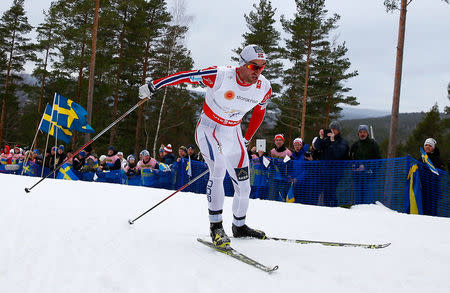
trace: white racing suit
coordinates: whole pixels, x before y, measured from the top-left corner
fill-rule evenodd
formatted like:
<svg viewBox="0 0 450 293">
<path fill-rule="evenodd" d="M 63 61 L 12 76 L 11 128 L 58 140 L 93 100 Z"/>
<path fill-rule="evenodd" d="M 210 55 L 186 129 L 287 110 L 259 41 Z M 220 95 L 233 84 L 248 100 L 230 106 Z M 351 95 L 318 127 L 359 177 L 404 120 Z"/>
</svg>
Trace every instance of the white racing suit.
<svg viewBox="0 0 450 293">
<path fill-rule="evenodd" d="M 245 84 L 240 78 L 235 67 L 211 67 L 206 69 L 181 72 L 152 82 L 157 90 L 162 87 L 186 82 L 196 84 L 203 84 L 207 86 L 205 101 L 202 113 L 196 128 L 195 136 L 196 142 L 208 166 L 210 173 L 207 189 L 207 194 L 210 223 L 222 222 L 222 212 L 224 200 L 224 191 L 223 182 L 227 170 L 235 190 L 233 202 L 233 224 L 240 226 L 245 225 L 245 218 L 249 202 L 250 188 L 249 160 L 240 124 L 243 116 L 254 108 L 245 137 L 248 142 L 256 131 L 264 118 L 266 105 L 271 95 L 271 89 L 270 82 L 261 74 L 256 84 Z"/>
</svg>

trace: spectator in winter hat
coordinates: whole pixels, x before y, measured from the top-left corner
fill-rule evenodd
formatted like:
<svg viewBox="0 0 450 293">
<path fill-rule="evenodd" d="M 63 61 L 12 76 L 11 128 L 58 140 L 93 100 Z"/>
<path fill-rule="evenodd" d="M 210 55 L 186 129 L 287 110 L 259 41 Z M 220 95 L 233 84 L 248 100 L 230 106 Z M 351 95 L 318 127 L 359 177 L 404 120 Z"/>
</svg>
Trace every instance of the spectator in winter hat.
<svg viewBox="0 0 450 293">
<path fill-rule="evenodd" d="M 127 164 L 127 162 L 123 156 L 123 152 L 117 152 L 117 156 L 118 156 L 121 163 L 121 168 L 124 169 L 124 168 Z"/>
<path fill-rule="evenodd" d="M 160 160 L 163 160 L 165 154 L 164 153 L 164 147 L 165 147 L 162 143 L 159 149 L 159 154 Z"/>
<path fill-rule="evenodd" d="M 292 156 L 292 152 L 287 148 L 284 145 L 285 139 L 283 135 L 284 134 L 277 134 L 276 136 L 275 134 L 274 141 L 275 146 L 270 152 L 270 156 L 274 158 L 278 158 L 283 159 L 287 156 Z"/>
<path fill-rule="evenodd" d="M 140 154 L 142 158 L 137 164 L 137 166 L 140 170 L 144 170 L 148 169 L 152 170 L 155 169 L 159 169 L 159 165 L 157 161 L 153 158 L 151 157 L 149 152 L 147 151 L 149 150 L 142 150 Z"/>
<path fill-rule="evenodd" d="M 440 151 L 438 147 L 437 148 L 437 143 L 435 139 L 431 138 L 427 138 L 424 143 L 424 150 L 426 154 L 427 154 L 429 159 L 432 163 L 434 167 L 439 168 L 437 169 L 445 170 L 445 165 L 443 161 L 440 156 Z M 420 161 L 424 160 L 421 157 Z"/>
<path fill-rule="evenodd" d="M 5 145 L 2 150 L 2 154 L 0 156 L 0 163 L 3 165 L 7 164 L 11 164 L 12 153 L 11 155 L 10 153 L 10 149 L 9 145 Z"/>
<path fill-rule="evenodd" d="M 124 171 L 127 176 L 130 177 L 139 175 L 140 171 L 139 167 L 137 165 L 136 159 L 134 155 L 135 154 L 132 154 L 128 156 L 126 162 L 126 166 L 124 167 Z"/>
<path fill-rule="evenodd" d="M 179 157 L 177 158 L 177 162 L 180 162 L 182 158 L 187 158 L 188 156 L 187 152 L 188 152 L 186 147 L 184 146 L 180 146 L 178 150 Z"/>
<path fill-rule="evenodd" d="M 195 146 L 191 144 L 189 146 L 188 144 L 187 150 L 188 158 L 190 158 L 192 160 L 203 161 L 203 160 L 200 156 L 195 153 Z"/>
<path fill-rule="evenodd" d="M 107 154 L 104 165 L 100 166 L 99 165 L 99 169 L 104 170 L 108 170 L 112 171 L 113 170 L 117 170 L 121 169 L 121 162 L 116 150 L 113 146 L 109 146 L 107 149 Z"/>
<path fill-rule="evenodd" d="M 330 123 L 330 131 L 325 130 L 322 138 L 316 140 L 315 147 L 321 154 L 320 160 L 344 160 L 348 159 L 349 155 L 349 147 L 348 143 L 341 135 L 341 127 L 338 121 L 334 121 Z"/>
<path fill-rule="evenodd" d="M 164 156 L 161 161 L 166 164 L 169 165 L 173 164 L 176 160 L 176 158 L 173 154 L 172 152 L 172 148 L 171 144 L 167 144 L 164 148 Z"/>
<path fill-rule="evenodd" d="M 309 147 L 306 143 L 304 146 L 302 138 L 299 137 L 295 139 L 294 140 L 293 142 L 294 150 L 291 157 L 294 160 L 305 160 L 305 156 L 309 148 Z"/>
<path fill-rule="evenodd" d="M 350 159 L 355 160 L 364 160 L 377 159 L 381 159 L 381 152 L 378 143 L 373 139 L 369 137 L 369 127 L 366 125 L 359 125 L 358 130 L 358 134 L 359 140 L 353 143 L 350 149 Z"/>
</svg>

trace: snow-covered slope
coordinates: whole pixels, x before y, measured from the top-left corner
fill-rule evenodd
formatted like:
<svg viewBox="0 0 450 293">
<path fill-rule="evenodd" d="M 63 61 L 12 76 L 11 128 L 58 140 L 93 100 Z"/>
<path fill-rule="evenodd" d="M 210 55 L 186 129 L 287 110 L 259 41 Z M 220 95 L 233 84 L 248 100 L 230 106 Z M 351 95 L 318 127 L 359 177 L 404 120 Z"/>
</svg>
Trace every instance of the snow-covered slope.
<svg viewBox="0 0 450 293">
<path fill-rule="evenodd" d="M 219 253 L 198 243 L 195 238 L 208 236 L 207 202 L 202 194 L 179 193 L 132 225 L 127 223 L 173 191 L 99 183 L 75 182 L 47 179 L 26 195 L 24 188 L 36 183 L 36 178 L 0 174 L 0 184 L 3 188 L 0 195 L 0 292 L 75 292 L 217 292 L 450 292 L 450 219 L 400 214 L 379 205 L 366 205 L 351 209 L 330 208 L 256 200 L 251 201 L 247 221 L 250 226 L 262 228 L 268 235 L 306 239 L 374 243 L 393 242 L 388 248 L 376 250 L 281 243 L 270 241 L 232 239 L 231 245 L 266 265 L 279 265 L 279 271 L 268 274 Z M 226 198 L 224 210 L 225 230 L 230 233 L 232 199 Z"/>
</svg>

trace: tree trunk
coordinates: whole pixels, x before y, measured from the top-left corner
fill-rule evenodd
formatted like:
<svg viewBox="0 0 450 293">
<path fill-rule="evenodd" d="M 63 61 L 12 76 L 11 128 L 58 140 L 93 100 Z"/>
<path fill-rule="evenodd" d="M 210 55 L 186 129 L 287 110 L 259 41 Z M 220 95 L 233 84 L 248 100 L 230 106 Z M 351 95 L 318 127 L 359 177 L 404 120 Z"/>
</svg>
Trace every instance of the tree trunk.
<svg viewBox="0 0 450 293">
<path fill-rule="evenodd" d="M 167 87 L 166 87 L 164 92 L 160 110 L 157 127 L 154 139 L 153 150 L 153 157 L 156 157 L 156 146 L 158 138 L 160 126 L 162 118 L 163 108 L 164 110 L 165 101 L 167 94 Z M 171 66 L 172 50 L 170 50 L 168 61 L 167 71 L 167 75 L 169 75 L 170 74 Z"/>
<path fill-rule="evenodd" d="M 90 125 L 92 124 L 92 109 L 93 99 L 94 81 L 95 63 L 96 53 L 97 33 L 99 13 L 100 0 L 95 0 L 96 4 L 95 11 L 93 28 L 92 39 L 92 48 L 90 66 L 88 93 L 87 106 L 88 118 L 87 120 Z M 85 144 L 90 140 L 90 133 L 86 133 L 85 138 Z"/>
<path fill-rule="evenodd" d="M 1 115 L 0 122 L 0 144 L 1 144 L 3 137 L 3 131 L 5 122 L 7 99 L 7 93 L 9 82 L 9 78 L 11 70 L 12 61 L 13 59 L 12 57 L 14 52 L 14 48 L 15 38 L 16 31 L 13 32 L 13 37 L 11 42 L 11 46 L 9 59 L 8 63 L 7 72 L 5 83 L 5 89 L 3 98 Z"/>
<path fill-rule="evenodd" d="M 80 56 L 81 56 L 80 64 L 78 72 L 79 72 L 78 76 L 77 87 L 77 91 L 76 102 L 81 105 L 81 90 L 82 86 L 83 72 L 84 66 L 83 59 L 85 51 L 86 43 L 86 33 L 84 33 L 84 36 L 81 48 Z M 74 132 L 72 138 L 72 149 L 76 149 L 77 136 L 76 132 Z M 86 13 L 84 19 L 84 24 L 86 24 L 87 23 L 88 13 Z"/>
<path fill-rule="evenodd" d="M 128 5 L 125 9 L 125 15 L 124 13 L 122 32 L 121 30 L 120 39 L 119 59 L 118 70 L 116 76 L 116 81 L 114 97 L 113 112 L 113 119 L 111 120 L 115 121 L 117 118 L 118 99 L 120 82 L 122 69 L 123 47 L 125 32 L 125 24 L 127 16 L 127 11 Z M 114 140 L 116 133 L 116 126 L 115 126 L 111 128 L 111 130 L 109 144 L 109 145 L 113 145 L 114 144 Z"/>
<path fill-rule="evenodd" d="M 136 127 L 135 144 L 135 149 L 134 147 L 135 154 L 139 154 L 139 149 L 141 130 L 142 119 L 143 113 L 143 105 L 140 105 L 139 107 L 137 121 Z M 144 58 L 143 73 L 141 83 L 142 85 L 146 83 L 148 64 L 148 58 L 150 46 L 150 40 L 147 40 Z"/>
<path fill-rule="evenodd" d="M 398 39 L 396 61 L 395 75 L 392 107 L 390 129 L 389 141 L 388 154 L 388 158 L 394 158 L 396 155 L 396 150 L 398 129 L 399 104 L 401 85 L 403 54 L 405 33 L 407 6 L 407 0 L 401 0 Z"/>
<path fill-rule="evenodd" d="M 49 52 L 50 48 L 48 46 L 46 49 L 46 53 L 45 57 L 43 74 L 42 79 L 39 99 L 37 113 L 38 111 L 38 118 L 36 126 L 37 129 L 40 123 L 41 123 L 42 117 L 42 108 L 44 93 L 45 83 L 46 75 L 46 71 L 48 60 Z M 35 145 L 39 144 L 38 143 L 38 137 L 36 137 L 35 140 Z"/>
<path fill-rule="evenodd" d="M 312 42 L 311 37 L 308 40 L 308 48 L 306 62 L 305 78 L 304 89 L 304 93 L 302 103 L 302 111 L 301 132 L 301 137 L 304 141 L 305 137 L 305 133 L 306 113 L 306 107 L 308 91 L 309 71 L 309 67 L 311 51 Z"/>
</svg>

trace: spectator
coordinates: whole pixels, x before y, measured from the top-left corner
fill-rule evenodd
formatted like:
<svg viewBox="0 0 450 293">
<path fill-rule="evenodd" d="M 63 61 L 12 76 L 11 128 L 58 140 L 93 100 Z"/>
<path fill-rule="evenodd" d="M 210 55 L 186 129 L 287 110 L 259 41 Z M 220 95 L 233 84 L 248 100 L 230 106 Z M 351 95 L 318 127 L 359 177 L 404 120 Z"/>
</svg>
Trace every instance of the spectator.
<svg viewBox="0 0 450 293">
<path fill-rule="evenodd" d="M 292 156 L 292 152 L 284 146 L 285 139 L 284 138 L 283 134 L 276 134 L 274 138 L 275 147 L 270 151 L 270 156 L 274 158 L 278 158 L 283 159 L 287 156 L 291 157 Z"/>
<path fill-rule="evenodd" d="M 165 147 L 162 143 L 159 149 L 159 158 L 161 162 L 163 162 L 164 156 L 164 147 Z"/>
<path fill-rule="evenodd" d="M 188 158 L 192 159 L 190 160 L 203 161 L 203 159 L 200 154 L 196 154 L 195 151 L 195 146 L 191 144 L 189 146 L 188 144 L 187 150 Z"/>
<path fill-rule="evenodd" d="M 321 152 L 320 160 L 330 161 L 335 160 L 344 160 L 348 159 L 349 147 L 347 141 L 340 136 L 341 125 L 336 121 L 330 122 L 330 130 L 325 130 L 323 133 L 319 132 L 320 137 L 316 140 L 315 145 L 316 149 Z M 322 188 L 320 192 L 323 196 L 323 201 L 324 205 L 333 207 L 338 205 L 336 194 L 336 190 L 340 180 L 344 175 L 344 170 L 343 166 L 339 167 L 333 162 L 327 162 L 320 165 L 322 169 L 320 171 L 321 177 L 323 181 L 319 183 Z"/>
<path fill-rule="evenodd" d="M 113 146 L 109 146 L 107 149 L 107 155 L 105 160 L 105 164 L 98 167 L 102 170 L 108 170 L 112 171 L 113 170 L 117 170 L 121 169 L 121 162 L 116 150 Z"/>
<path fill-rule="evenodd" d="M 358 134 L 359 140 L 353 143 L 350 149 L 350 159 L 355 160 L 360 160 L 381 159 L 381 153 L 377 142 L 373 139 L 368 137 L 369 135 L 369 127 L 366 125 L 359 125 L 358 130 Z M 366 201 L 367 193 L 374 179 L 373 164 L 371 168 L 366 166 L 368 165 L 359 163 L 354 166 L 352 172 L 352 177 L 354 185 L 354 204 L 361 204 L 368 203 Z"/>
<path fill-rule="evenodd" d="M 41 155 L 39 150 L 37 149 L 36 148 L 33 152 L 31 159 L 33 163 L 37 164 L 41 166 L 43 165 L 43 156 Z"/>
<path fill-rule="evenodd" d="M 123 156 L 123 152 L 118 152 L 117 155 L 119 158 L 121 165 L 121 169 L 125 169 L 124 168 L 127 164 L 127 162 Z"/>
<path fill-rule="evenodd" d="M 22 153 L 22 151 L 19 145 L 15 145 L 13 155 L 12 153 L 11 162 L 13 164 L 18 164 L 23 161 L 25 156 Z"/>
<path fill-rule="evenodd" d="M 1 164 L 11 164 L 12 153 L 11 155 L 10 153 L 10 149 L 9 145 L 5 145 L 2 150 L 2 152 L 0 156 L 0 160 Z"/>
<path fill-rule="evenodd" d="M 107 170 L 108 168 L 107 164 L 106 163 L 106 157 L 107 159 L 106 155 L 101 155 L 99 158 L 98 165 L 99 163 L 99 170 Z"/>
<path fill-rule="evenodd" d="M 188 151 L 186 147 L 184 146 L 180 146 L 178 150 L 179 157 L 177 158 L 177 162 L 180 162 L 182 158 L 183 159 L 188 159 Z"/>
<path fill-rule="evenodd" d="M 132 154 L 128 156 L 126 162 L 126 166 L 124 167 L 124 171 L 127 176 L 130 177 L 136 176 L 139 175 L 140 171 L 139 167 L 137 165 L 135 156 Z"/>
<path fill-rule="evenodd" d="M 439 176 L 429 170 L 428 166 L 423 169 L 423 174 L 425 177 L 430 179 L 422 186 L 423 198 L 423 211 L 425 215 L 439 216 L 438 211 L 438 206 L 441 199 L 438 195 L 442 194 L 441 191 L 441 184 L 442 176 Z M 438 149 L 436 140 L 432 138 L 427 138 L 424 143 L 423 148 L 428 157 L 428 160 L 432 163 L 434 167 L 439 169 L 444 170 L 445 166 L 440 156 L 440 150 Z M 424 158 L 421 158 L 420 161 L 425 162 Z"/>
<path fill-rule="evenodd" d="M 64 145 L 60 145 L 58 148 L 57 153 L 58 160 L 57 164 L 59 164 L 63 162 L 66 158 L 66 153 L 64 151 Z"/>
<path fill-rule="evenodd" d="M 88 145 L 81 153 L 80 151 L 80 162 L 82 167 L 79 171 L 86 172 L 96 172 L 99 167 L 98 160 L 92 149 L 92 145 Z"/>
<path fill-rule="evenodd" d="M 291 157 L 294 160 L 305 160 L 305 157 L 309 147 L 307 144 L 303 145 L 303 141 L 302 138 L 295 138 L 293 142 L 294 150 Z"/>
<path fill-rule="evenodd" d="M 153 158 L 150 157 L 150 152 L 149 154 L 148 150 L 144 150 L 139 154 L 143 157 L 142 158 L 137 164 L 137 167 L 141 170 L 151 169 L 151 170 L 155 169 L 159 169 L 159 165 L 157 161 Z"/>
<path fill-rule="evenodd" d="M 315 148 L 315 142 L 317 141 L 318 137 L 314 137 L 311 143 L 311 146 L 309 150 L 305 156 L 305 159 L 308 160 L 319 160 L 320 156 L 320 152 Z M 322 130 L 323 132 L 323 129 Z"/>
<path fill-rule="evenodd" d="M 317 150 L 321 152 L 320 160 L 344 160 L 348 159 L 349 146 L 346 140 L 340 135 L 341 127 L 338 121 L 334 121 L 330 123 L 330 130 L 325 130 L 323 134 L 320 134 L 320 138 L 316 140 L 315 147 Z"/>
<path fill-rule="evenodd" d="M 51 170 L 53 170 L 57 165 L 57 163 L 59 159 L 57 155 L 57 150 L 59 149 L 55 146 L 53 147 L 51 147 L 50 152 L 46 154 L 45 163 L 46 167 L 47 167 Z"/>
<path fill-rule="evenodd" d="M 437 169 L 445 170 L 445 166 L 443 161 L 440 156 L 440 151 L 438 147 L 436 145 L 437 143 L 435 139 L 431 138 L 427 138 L 424 143 L 424 150 L 427 155 L 428 155 L 428 159 L 430 160 L 434 167 L 439 168 Z M 423 159 L 419 160 L 423 162 Z"/>
<path fill-rule="evenodd" d="M 359 125 L 358 132 L 359 140 L 353 143 L 350 149 L 350 159 L 355 160 L 364 160 L 377 159 L 381 159 L 381 154 L 380 149 L 377 143 L 374 139 L 368 137 L 369 135 L 369 127 L 366 125 Z"/>
<path fill-rule="evenodd" d="M 176 159 L 172 152 L 172 148 L 171 143 L 164 147 L 163 159 L 162 157 L 161 161 L 164 163 L 168 165 L 169 165 L 173 164 L 176 160 Z"/>
</svg>

